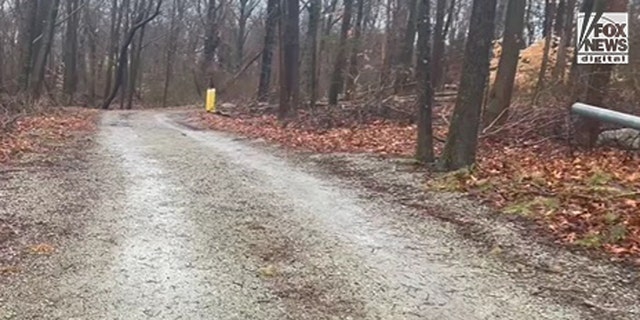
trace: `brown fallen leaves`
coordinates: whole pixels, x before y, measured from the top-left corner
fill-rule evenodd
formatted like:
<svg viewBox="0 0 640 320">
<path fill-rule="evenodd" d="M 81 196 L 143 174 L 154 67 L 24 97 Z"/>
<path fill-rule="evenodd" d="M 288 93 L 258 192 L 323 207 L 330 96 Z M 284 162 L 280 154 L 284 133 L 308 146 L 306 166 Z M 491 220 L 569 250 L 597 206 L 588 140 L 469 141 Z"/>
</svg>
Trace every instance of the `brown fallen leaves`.
<svg viewBox="0 0 640 320">
<path fill-rule="evenodd" d="M 375 121 L 369 124 L 356 125 L 349 128 L 335 128 L 318 131 L 309 129 L 303 129 L 292 126 L 282 127 L 274 116 L 264 116 L 242 119 L 235 119 L 202 113 L 196 113 L 196 120 L 218 130 L 233 132 L 252 138 L 261 138 L 287 146 L 303 150 L 325 153 L 330 152 L 354 152 L 375 153 L 387 155 L 401 155 L 410 154 L 414 148 L 414 139 L 416 128 L 412 125 L 401 125 L 379 121 Z"/>
<path fill-rule="evenodd" d="M 477 168 L 474 172 L 460 175 L 456 186 L 459 190 L 469 192 L 487 200 L 488 203 L 506 213 L 526 216 L 536 220 L 566 242 L 590 248 L 602 248 L 618 256 L 640 256 L 640 174 L 636 171 L 640 166 L 640 156 L 614 150 L 600 150 L 592 152 L 577 152 L 570 156 L 563 146 L 548 144 L 525 148 L 512 148 L 495 146 L 489 149 L 485 147 Z"/>
<path fill-rule="evenodd" d="M 618 257 L 640 257 L 640 155 L 613 150 L 600 150 L 570 154 L 564 145 L 550 141 L 531 145 L 483 141 L 480 150 L 478 165 L 474 172 L 456 172 L 431 180 L 429 184 L 433 187 L 466 192 L 481 199 L 494 208 L 507 214 L 525 216 L 536 221 L 557 236 L 559 240 L 589 248 L 601 248 Z M 251 138 L 261 138 L 290 147 L 317 152 L 365 152 L 386 155 L 398 155 L 409 156 L 413 153 L 415 140 L 415 126 L 383 121 L 374 121 L 364 124 L 355 124 L 347 128 L 337 128 L 317 130 L 290 125 L 284 129 L 272 115 L 237 119 L 196 112 L 191 119 L 210 128 L 238 133 Z M 443 136 L 444 128 L 436 127 L 437 136 Z"/>
<path fill-rule="evenodd" d="M 12 123 L 9 127 L 4 128 L 0 128 L 0 163 L 5 163 L 10 161 L 22 154 L 34 152 L 41 153 L 45 153 L 50 150 L 51 146 L 57 145 L 76 134 L 93 130 L 95 126 L 95 117 L 97 113 L 94 111 L 86 109 L 65 108 L 63 109 L 50 109 L 48 114 L 31 115 L 20 118 Z"/>
<path fill-rule="evenodd" d="M 29 253 L 36 255 L 47 255 L 52 254 L 55 250 L 55 249 L 52 245 L 45 243 L 40 243 L 42 244 L 33 245 L 28 248 Z"/>
</svg>

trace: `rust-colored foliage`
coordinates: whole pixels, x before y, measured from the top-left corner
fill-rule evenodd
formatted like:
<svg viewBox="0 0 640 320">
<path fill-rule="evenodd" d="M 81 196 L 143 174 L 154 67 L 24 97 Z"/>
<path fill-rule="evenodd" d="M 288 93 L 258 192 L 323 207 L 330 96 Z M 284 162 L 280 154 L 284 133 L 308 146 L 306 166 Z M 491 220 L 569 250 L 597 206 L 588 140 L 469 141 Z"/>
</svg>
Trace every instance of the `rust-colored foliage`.
<svg viewBox="0 0 640 320">
<path fill-rule="evenodd" d="M 79 109 L 62 109 L 48 114 L 34 115 L 26 116 L 17 120 L 9 127 L 0 132 L 0 163 L 5 163 L 24 153 L 37 152 L 39 153 L 48 151 L 50 145 L 54 145 L 67 139 L 80 132 L 84 132 L 93 130 L 95 121 L 91 120 L 95 117 L 96 113 L 92 111 Z"/>
</svg>

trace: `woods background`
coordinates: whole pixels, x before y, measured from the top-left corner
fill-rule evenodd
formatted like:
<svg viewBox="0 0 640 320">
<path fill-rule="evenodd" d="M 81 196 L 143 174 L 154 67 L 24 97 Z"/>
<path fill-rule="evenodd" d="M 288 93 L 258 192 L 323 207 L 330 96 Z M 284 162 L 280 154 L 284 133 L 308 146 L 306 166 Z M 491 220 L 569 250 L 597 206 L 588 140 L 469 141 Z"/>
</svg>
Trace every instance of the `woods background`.
<svg viewBox="0 0 640 320">
<path fill-rule="evenodd" d="M 281 71 L 278 55 L 279 40 L 287 30 L 279 28 L 285 9 L 291 1 L 265 0 L 164 0 L 158 16 L 137 30 L 124 57 L 123 87 L 117 100 L 126 109 L 137 103 L 158 106 L 189 104 L 200 101 L 203 90 L 213 80 L 217 86 L 226 85 L 224 99 L 254 99 L 260 96 L 278 100 L 275 83 Z M 119 53 L 129 33 L 135 24 L 152 15 L 160 2 L 151 0 L 1 0 L 0 5 L 0 90 L 6 96 L 24 92 L 36 97 L 44 96 L 58 103 L 97 106 L 109 96 L 114 86 Z M 415 67 L 418 0 L 309 0 L 296 2 L 299 20 L 299 39 L 289 35 L 285 40 L 296 41 L 300 51 L 300 68 L 299 87 L 302 101 L 309 102 L 326 97 L 334 101 L 339 93 L 352 96 L 357 92 L 374 91 L 380 95 L 382 88 L 395 84 L 396 89 L 406 90 Z M 432 0 L 430 18 L 432 26 L 436 89 L 459 80 L 463 52 L 472 10 L 470 0 Z M 558 52 L 565 57 L 573 39 L 574 11 L 578 9 L 576 0 L 522 1 L 525 19 L 518 45 L 522 50 L 550 33 L 565 40 L 553 44 L 552 55 Z M 495 39 L 501 39 L 507 24 L 507 0 L 498 0 L 496 8 Z M 620 68 L 620 76 L 626 76 L 630 87 L 638 88 L 638 57 L 629 68 Z M 557 80 L 567 66 L 564 59 L 552 59 L 559 61 L 554 65 L 545 62 L 544 69 L 553 70 L 553 81 Z M 630 21 L 637 22 L 639 1 L 631 1 Z M 632 45 L 631 53 L 637 57 L 639 51 Z M 509 17 L 517 18 L 517 12 Z"/>
</svg>

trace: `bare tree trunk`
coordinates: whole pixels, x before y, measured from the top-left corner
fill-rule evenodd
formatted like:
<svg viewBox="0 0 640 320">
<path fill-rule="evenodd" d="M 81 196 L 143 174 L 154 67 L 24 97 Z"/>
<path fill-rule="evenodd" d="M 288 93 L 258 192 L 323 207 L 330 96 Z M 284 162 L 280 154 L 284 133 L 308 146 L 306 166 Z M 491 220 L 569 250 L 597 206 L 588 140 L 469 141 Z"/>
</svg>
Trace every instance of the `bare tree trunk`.
<svg viewBox="0 0 640 320">
<path fill-rule="evenodd" d="M 36 29 L 36 23 L 38 12 L 38 1 L 26 1 L 21 3 L 20 8 L 21 18 L 19 38 L 19 49 L 20 54 L 19 58 L 21 71 L 19 75 L 19 86 L 21 91 L 27 91 L 29 88 L 30 78 L 32 71 L 33 61 L 35 53 L 33 42 L 38 32 Z"/>
<path fill-rule="evenodd" d="M 321 0 L 310 0 L 308 9 L 309 13 L 309 21 L 307 38 L 309 43 L 308 46 L 310 53 L 308 85 L 309 85 L 310 105 L 311 108 L 315 107 L 318 94 L 318 46 L 318 34 L 320 26 L 322 4 Z"/>
<path fill-rule="evenodd" d="M 203 59 L 201 63 L 200 78 L 200 83 L 199 87 L 202 88 L 203 82 L 208 82 L 207 87 L 214 88 L 214 57 L 219 43 L 218 26 L 218 13 L 217 15 L 218 8 L 216 5 L 216 0 L 208 0 L 206 10 L 207 10 L 206 14 L 204 47 L 203 52 Z"/>
<path fill-rule="evenodd" d="M 357 84 L 358 76 L 358 56 L 360 53 L 362 33 L 363 33 L 364 5 L 365 0 L 358 0 L 357 14 L 354 37 L 352 39 L 352 46 L 350 58 L 348 71 L 349 77 L 347 84 L 346 92 L 349 98 L 355 92 Z"/>
<path fill-rule="evenodd" d="M 446 144 L 441 159 L 441 164 L 445 170 L 455 170 L 474 164 L 476 157 L 481 110 L 484 90 L 489 71 L 489 53 L 494 32 L 494 27 L 496 0 L 474 0 L 465 50 L 462 74 L 457 100 L 450 126 Z"/>
<path fill-rule="evenodd" d="M 532 44 L 534 40 L 535 30 L 535 25 L 531 19 L 533 10 L 533 2 L 538 0 L 528 0 L 526 14 L 525 19 L 526 25 L 526 29 L 527 41 L 526 46 L 528 46 Z"/>
<path fill-rule="evenodd" d="M 567 9 L 567 5 L 566 0 L 559 0 L 556 10 L 555 15 L 555 21 L 553 29 L 553 34 L 557 36 L 562 35 L 565 25 L 565 17 Z M 567 21 L 567 23 L 572 23 L 572 21 Z"/>
<path fill-rule="evenodd" d="M 177 43 L 180 32 L 180 23 L 176 21 L 182 21 L 182 15 L 184 11 L 182 0 L 174 0 L 172 6 L 170 24 L 170 33 L 167 44 L 165 68 L 165 77 L 163 85 L 162 100 L 162 106 L 167 108 L 168 102 L 168 94 L 172 76 L 174 63 L 174 59 L 177 49 Z"/>
<path fill-rule="evenodd" d="M 418 125 L 416 152 L 416 159 L 425 162 L 434 162 L 432 122 L 433 90 L 432 84 L 430 80 L 432 69 L 430 66 L 431 52 L 430 44 L 431 38 L 430 15 L 430 0 L 420 0 L 417 18 L 418 20 L 418 58 L 416 72 L 416 81 L 418 85 L 418 99 L 417 103 Z"/>
<path fill-rule="evenodd" d="M 66 96 L 65 103 L 69 105 L 73 103 L 73 98 L 76 90 L 76 86 L 78 78 L 77 70 L 78 42 L 77 31 L 79 24 L 79 14 L 76 13 L 79 4 L 79 0 L 68 0 L 66 4 L 66 11 L 68 18 L 65 37 L 64 60 L 65 69 L 64 70 L 63 91 Z"/>
<path fill-rule="evenodd" d="M 386 15 L 384 38 L 381 49 L 382 53 L 380 79 L 380 86 L 383 87 L 387 84 L 391 71 L 391 66 L 393 63 L 393 53 L 392 49 L 394 44 L 394 35 L 392 35 L 392 23 L 393 21 L 392 16 L 394 11 L 392 9 L 392 4 L 395 0 L 387 0 L 385 6 Z"/>
<path fill-rule="evenodd" d="M 146 28 L 146 26 L 142 26 L 138 35 L 137 43 L 134 42 L 132 48 L 132 55 L 131 59 L 129 79 L 127 91 L 127 102 L 126 109 L 132 109 L 133 105 L 133 98 L 136 92 L 138 80 L 141 75 L 140 71 L 142 67 L 142 61 L 141 57 L 143 48 L 143 44 Z M 151 12 L 153 3 L 150 1 L 147 5 L 149 6 L 144 10 L 147 12 Z M 146 1 L 142 1 L 142 5 L 141 3 L 140 8 L 142 10 L 146 3 Z"/>
<path fill-rule="evenodd" d="M 137 31 L 151 21 L 160 14 L 160 9 L 162 4 L 162 0 L 158 0 L 155 9 L 154 13 L 144 12 L 139 14 L 135 19 L 133 25 L 129 30 L 120 49 L 114 87 L 109 95 L 105 100 L 102 106 L 102 109 L 108 109 L 115 98 L 122 84 L 125 80 L 125 69 L 127 65 L 127 60 L 129 47 Z"/>
<path fill-rule="evenodd" d="M 278 0 L 268 0 L 267 7 L 267 14 L 265 28 L 265 36 L 262 56 L 261 69 L 258 92 L 258 100 L 261 102 L 265 102 L 268 100 L 270 87 L 273 61 L 273 52 L 276 45 L 276 30 L 279 18 L 279 9 Z"/>
<path fill-rule="evenodd" d="M 552 75 L 553 82 L 556 83 L 557 81 L 564 82 L 566 70 L 567 62 L 567 49 L 570 45 L 570 39 L 573 32 L 573 27 L 574 13 L 576 4 L 576 0 L 568 0 L 567 5 L 565 12 L 566 13 L 565 18 L 566 23 L 564 25 L 559 43 L 556 63 Z"/>
<path fill-rule="evenodd" d="M 536 104 L 540 93 L 544 86 L 545 76 L 546 76 L 549 62 L 549 55 L 551 47 L 551 41 L 553 37 L 552 30 L 554 20 L 555 12 L 555 0 L 545 0 L 545 24 L 544 28 L 545 32 L 545 43 L 543 51 L 543 55 L 541 65 L 535 90 L 533 97 L 533 104 Z"/>
<path fill-rule="evenodd" d="M 495 27 L 495 38 L 501 38 L 505 30 L 505 22 L 509 17 L 506 12 L 507 8 L 507 4 L 510 0 L 497 0 L 496 16 Z"/>
<path fill-rule="evenodd" d="M 124 13 L 124 10 L 119 10 L 118 0 L 113 0 L 111 10 L 111 19 L 109 47 L 109 50 L 107 58 L 107 66 L 105 79 L 104 96 L 108 96 L 111 91 L 112 81 L 118 50 L 119 35 L 120 31 L 120 27 Z"/>
<path fill-rule="evenodd" d="M 346 63 L 347 49 L 347 42 L 348 32 L 350 28 L 353 3 L 353 0 L 344 0 L 344 10 L 340 36 L 340 40 L 331 80 L 331 84 L 328 96 L 330 105 L 337 105 L 339 94 L 343 91 L 344 83 L 344 71 Z"/>
<path fill-rule="evenodd" d="M 417 4 L 417 0 L 407 0 L 407 7 L 409 14 L 405 31 L 404 38 L 401 44 L 401 49 L 398 61 L 398 67 L 394 89 L 396 93 L 401 92 L 405 83 L 410 76 L 414 51 L 414 45 L 416 33 L 416 25 L 417 13 L 416 8 Z"/>
<path fill-rule="evenodd" d="M 41 35 L 42 39 L 40 40 L 42 44 L 34 61 L 30 84 L 31 93 L 33 98 L 39 98 L 41 93 L 44 80 L 47 59 L 50 52 L 53 40 L 55 26 L 55 22 L 58 12 L 59 4 L 60 0 L 52 0 L 47 15 L 45 26 Z"/>
<path fill-rule="evenodd" d="M 122 59 L 118 59 L 118 69 L 121 65 L 121 73 L 122 71 L 121 79 L 122 83 L 118 87 L 122 89 L 119 92 L 119 102 L 121 110 L 125 109 L 125 101 L 128 87 L 130 72 L 131 51 L 130 48 L 127 48 L 127 52 Z M 125 12 L 125 18 L 123 30 L 127 30 L 131 29 L 132 24 L 135 23 L 135 14 L 129 14 L 131 7 L 130 9 L 131 0 L 125 0 L 121 11 Z M 135 0 L 134 6 L 138 5 L 140 1 Z M 131 43 L 134 43 L 135 37 L 134 33 Z M 138 12 L 137 11 L 134 7 L 134 12 Z M 129 47 L 131 46 L 129 43 Z"/>
<path fill-rule="evenodd" d="M 504 122 L 508 116 L 508 110 L 511 100 L 517 68 L 521 43 L 521 37 L 524 24 L 525 4 L 526 0 L 509 0 L 507 9 L 502 51 L 494 84 L 490 91 L 488 104 L 484 113 L 484 126 L 487 127 L 495 123 L 500 124 Z"/>
<path fill-rule="evenodd" d="M 437 0 L 436 9 L 436 19 L 434 33 L 433 37 L 434 41 L 433 50 L 433 54 L 431 62 L 432 70 L 432 74 L 431 79 L 433 88 L 440 88 L 442 77 L 444 58 L 445 41 L 444 28 L 444 23 L 447 0 Z M 453 2 L 455 0 L 449 0 Z"/>
<path fill-rule="evenodd" d="M 94 17 L 90 10 L 86 9 L 84 11 L 84 16 L 86 27 L 84 28 L 86 41 L 88 46 L 88 55 L 86 59 L 88 60 L 88 65 L 87 102 L 91 107 L 95 103 L 96 95 L 97 74 L 97 70 L 99 70 L 97 54 L 97 45 L 96 22 Z"/>
<path fill-rule="evenodd" d="M 292 108 L 296 107 L 299 100 L 299 58 L 300 54 L 299 35 L 299 0 L 283 0 L 283 5 L 281 8 L 281 33 L 282 35 L 280 44 L 281 52 L 281 59 L 280 64 L 283 71 L 280 76 L 280 101 L 278 113 L 278 119 L 283 120 L 291 116 Z"/>
</svg>

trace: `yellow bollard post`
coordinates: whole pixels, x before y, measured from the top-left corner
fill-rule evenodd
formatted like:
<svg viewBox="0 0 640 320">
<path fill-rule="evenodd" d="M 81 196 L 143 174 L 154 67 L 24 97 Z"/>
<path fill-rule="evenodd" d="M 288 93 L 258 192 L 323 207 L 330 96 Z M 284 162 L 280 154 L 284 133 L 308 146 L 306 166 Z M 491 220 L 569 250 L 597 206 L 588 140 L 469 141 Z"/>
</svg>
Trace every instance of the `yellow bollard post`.
<svg viewBox="0 0 640 320">
<path fill-rule="evenodd" d="M 208 89 L 206 93 L 206 102 L 205 106 L 207 112 L 215 113 L 216 111 L 216 90 L 217 89 L 213 88 L 212 89 Z"/>
</svg>

